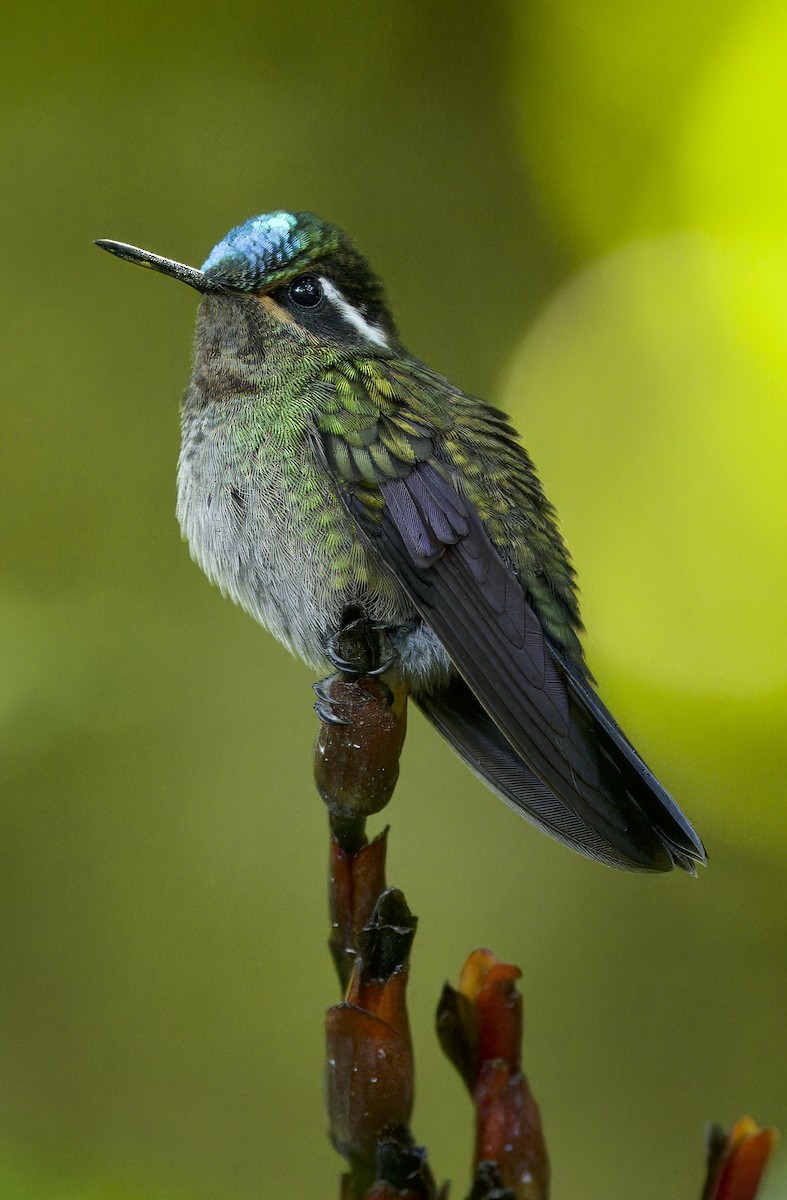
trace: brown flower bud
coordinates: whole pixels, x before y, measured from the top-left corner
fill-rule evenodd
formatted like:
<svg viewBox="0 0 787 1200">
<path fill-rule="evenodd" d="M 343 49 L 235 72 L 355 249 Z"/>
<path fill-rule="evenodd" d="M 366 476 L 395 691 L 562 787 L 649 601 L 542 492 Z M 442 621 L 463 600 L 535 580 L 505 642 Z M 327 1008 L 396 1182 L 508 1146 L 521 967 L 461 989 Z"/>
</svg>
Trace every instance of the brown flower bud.
<svg viewBox="0 0 787 1200">
<path fill-rule="evenodd" d="M 391 799 L 398 777 L 400 755 L 406 732 L 406 689 L 400 685 L 394 692 L 379 678 L 364 677 L 355 680 L 335 675 L 324 687 L 323 695 L 334 717 L 343 723 L 324 722 L 321 726 L 314 751 L 314 769 L 316 785 L 332 816 L 345 820 L 367 816 L 383 809 Z"/>
<path fill-rule="evenodd" d="M 326 1018 L 328 1067 L 327 1088 L 331 1140 L 338 1151 L 352 1161 L 373 1167 L 380 1131 L 393 1123 L 408 1125 L 413 1105 L 413 1054 L 405 1000 L 408 974 L 408 954 L 416 924 L 400 892 L 391 889 L 379 898 L 372 920 L 359 938 L 359 948 L 345 1002 L 330 1009 Z"/>
<path fill-rule="evenodd" d="M 346 990 L 357 952 L 359 936 L 364 927 L 369 924 L 378 899 L 385 889 L 385 868 L 387 841 L 387 828 L 371 842 L 362 846 L 354 853 L 346 853 L 334 837 L 331 846 L 329 897 L 331 924 L 329 944 L 342 989 Z"/>
</svg>

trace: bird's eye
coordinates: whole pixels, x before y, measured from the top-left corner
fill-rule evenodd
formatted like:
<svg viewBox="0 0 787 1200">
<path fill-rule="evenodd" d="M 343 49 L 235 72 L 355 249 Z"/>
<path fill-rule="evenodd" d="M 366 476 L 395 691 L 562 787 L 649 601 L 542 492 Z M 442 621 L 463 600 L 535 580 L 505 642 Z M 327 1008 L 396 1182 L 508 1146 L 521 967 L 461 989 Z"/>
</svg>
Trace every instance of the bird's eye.
<svg viewBox="0 0 787 1200">
<path fill-rule="evenodd" d="M 289 284 L 288 292 L 291 299 L 298 307 L 306 309 L 313 308 L 320 304 L 324 294 L 322 286 L 318 278 L 313 275 L 306 274 L 298 277 Z"/>
</svg>

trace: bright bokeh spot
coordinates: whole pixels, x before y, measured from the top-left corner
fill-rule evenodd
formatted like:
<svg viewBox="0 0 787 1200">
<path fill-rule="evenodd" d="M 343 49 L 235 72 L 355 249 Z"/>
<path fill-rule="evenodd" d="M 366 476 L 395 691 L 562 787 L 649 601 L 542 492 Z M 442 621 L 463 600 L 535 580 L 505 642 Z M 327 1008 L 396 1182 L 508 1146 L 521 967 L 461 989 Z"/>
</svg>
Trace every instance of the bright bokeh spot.
<svg viewBox="0 0 787 1200">
<path fill-rule="evenodd" d="M 579 275 L 559 287 L 536 325 L 523 335 L 505 396 L 561 513 L 580 573 L 591 663 L 619 691 L 623 712 L 660 714 L 661 733 L 681 769 L 687 794 L 705 795 L 722 833 L 761 854 L 764 846 L 782 854 L 787 830 L 782 799 L 784 727 L 787 704 L 787 631 L 783 613 L 787 582 L 787 290 L 787 9 L 775 2 L 628 7 L 619 0 L 604 0 L 591 11 L 572 0 L 540 11 L 518 8 L 514 89 L 526 168 L 570 245 Z"/>
<path fill-rule="evenodd" d="M 738 257 L 737 270 L 717 279 L 717 294 L 734 321 L 738 336 L 748 338 L 756 351 L 768 357 L 781 374 L 787 369 L 787 170 L 784 165 L 787 137 L 787 9 L 781 4 L 770 3 L 747 8 L 697 83 L 694 102 L 687 116 L 677 151 L 682 215 L 686 226 L 708 230 Z"/>
<path fill-rule="evenodd" d="M 593 266 L 560 294 L 521 346 L 506 393 L 507 406 L 525 432 L 537 421 L 538 459 L 570 527 L 570 540 L 585 580 L 593 570 L 591 629 L 605 657 L 629 671 L 690 693 L 757 694 L 784 681 L 787 641 L 783 610 L 787 574 L 783 506 L 787 379 L 735 332 L 724 299 L 728 291 L 745 286 L 746 262 L 702 236 L 684 234 L 632 245 Z"/>
</svg>

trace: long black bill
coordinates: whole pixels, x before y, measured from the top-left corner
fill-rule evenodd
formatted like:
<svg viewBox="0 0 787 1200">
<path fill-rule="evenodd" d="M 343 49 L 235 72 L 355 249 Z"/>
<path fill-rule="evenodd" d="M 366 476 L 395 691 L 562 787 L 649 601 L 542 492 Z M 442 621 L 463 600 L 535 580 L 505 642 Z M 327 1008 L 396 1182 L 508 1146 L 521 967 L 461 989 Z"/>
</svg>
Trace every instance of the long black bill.
<svg viewBox="0 0 787 1200">
<path fill-rule="evenodd" d="M 98 239 L 94 244 L 114 255 L 129 262 L 148 268 L 172 277 L 203 293 L 225 292 L 227 289 L 220 283 L 207 277 L 201 270 L 163 257 L 133 246 L 112 240 Z"/>
</svg>

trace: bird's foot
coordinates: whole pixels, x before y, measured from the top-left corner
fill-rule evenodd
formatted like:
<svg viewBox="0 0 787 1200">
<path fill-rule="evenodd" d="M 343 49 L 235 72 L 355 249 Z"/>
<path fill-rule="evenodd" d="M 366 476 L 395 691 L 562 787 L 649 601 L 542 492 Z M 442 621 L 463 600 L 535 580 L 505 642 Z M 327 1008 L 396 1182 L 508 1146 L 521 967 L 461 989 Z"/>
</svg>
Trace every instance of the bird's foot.
<svg viewBox="0 0 787 1200">
<path fill-rule="evenodd" d="M 347 672 L 340 672 L 317 682 L 312 685 L 317 698 L 313 707 L 320 720 L 327 725 L 346 726 L 353 722 L 347 716 L 354 692 L 348 690 L 348 684 L 351 689 L 355 688 L 359 681 L 369 676 L 352 675 L 348 680 Z M 395 697 L 394 692 L 384 680 L 375 677 L 374 687 L 375 693 L 389 708 L 393 708 Z M 361 683 L 361 692 L 363 697 L 364 689 Z"/>
<path fill-rule="evenodd" d="M 390 670 L 396 658 L 395 653 L 391 653 L 383 627 L 369 620 L 363 610 L 356 606 L 350 606 L 343 611 L 340 628 L 327 636 L 325 647 L 326 657 L 338 673 L 348 678 L 372 677 L 381 675 Z"/>
</svg>

